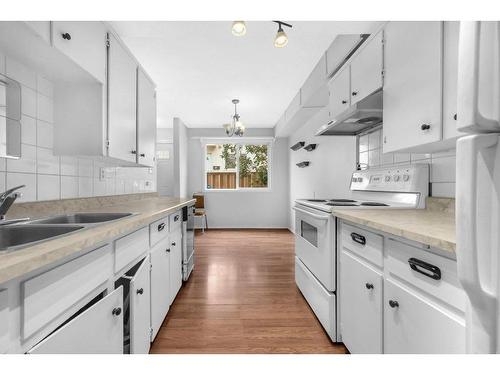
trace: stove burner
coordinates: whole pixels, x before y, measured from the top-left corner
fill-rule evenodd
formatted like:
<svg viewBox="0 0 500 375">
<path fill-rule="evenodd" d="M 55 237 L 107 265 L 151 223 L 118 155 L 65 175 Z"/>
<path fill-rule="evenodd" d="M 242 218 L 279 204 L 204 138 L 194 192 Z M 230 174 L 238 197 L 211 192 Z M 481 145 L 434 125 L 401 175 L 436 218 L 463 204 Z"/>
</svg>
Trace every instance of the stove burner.
<svg viewBox="0 0 500 375">
<path fill-rule="evenodd" d="M 312 202 L 326 202 L 326 200 L 322 199 L 307 199 L 307 201 Z"/>
<path fill-rule="evenodd" d="M 357 206 L 359 205 L 355 203 L 343 202 L 329 202 L 325 204 L 329 206 L 338 206 L 336 207 L 343 206 Z"/>
<path fill-rule="evenodd" d="M 377 202 L 363 202 L 359 205 L 364 206 L 389 206 L 388 204 Z"/>
<path fill-rule="evenodd" d="M 330 201 L 335 202 L 342 202 L 353 203 L 357 202 L 355 200 L 347 199 L 330 199 Z"/>
</svg>

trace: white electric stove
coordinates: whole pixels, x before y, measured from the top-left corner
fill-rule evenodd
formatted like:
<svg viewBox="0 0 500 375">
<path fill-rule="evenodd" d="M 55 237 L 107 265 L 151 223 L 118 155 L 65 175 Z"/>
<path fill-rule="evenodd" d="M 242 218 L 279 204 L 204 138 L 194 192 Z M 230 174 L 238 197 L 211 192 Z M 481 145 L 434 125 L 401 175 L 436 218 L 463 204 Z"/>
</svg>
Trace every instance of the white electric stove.
<svg viewBox="0 0 500 375">
<path fill-rule="evenodd" d="M 416 209 L 425 207 L 425 200 L 428 195 L 429 177 L 429 169 L 426 163 L 403 167 L 374 169 L 353 172 L 350 184 L 351 196 L 342 198 L 308 199 L 297 199 L 294 206 L 295 216 L 295 254 L 295 275 L 296 283 L 332 341 L 338 341 L 338 323 L 336 318 L 339 307 L 336 296 L 337 276 L 337 220 L 332 211 L 338 209 Z"/>
</svg>

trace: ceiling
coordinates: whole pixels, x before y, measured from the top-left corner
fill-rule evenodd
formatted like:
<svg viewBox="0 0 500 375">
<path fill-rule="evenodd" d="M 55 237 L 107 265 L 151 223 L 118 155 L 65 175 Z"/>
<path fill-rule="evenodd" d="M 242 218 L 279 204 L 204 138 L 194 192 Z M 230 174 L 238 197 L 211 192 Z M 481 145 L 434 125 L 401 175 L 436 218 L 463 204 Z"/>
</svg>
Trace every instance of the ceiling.
<svg viewBox="0 0 500 375">
<path fill-rule="evenodd" d="M 289 44 L 283 49 L 274 48 L 273 41 L 278 26 L 270 21 L 259 21 L 247 22 L 247 34 L 242 37 L 234 37 L 231 32 L 231 21 L 159 21 L 155 22 L 113 21 L 112 26 L 138 59 L 157 85 L 158 127 L 172 127 L 173 117 L 179 117 L 190 127 L 219 127 L 229 120 L 234 108 L 230 100 L 237 97 L 241 102 L 238 108 L 242 120 L 247 127 L 273 127 L 303 83 L 321 56 L 338 34 L 359 33 L 371 33 L 381 22 L 311 21 L 291 22 L 294 28 L 285 30 L 289 37 Z"/>
</svg>

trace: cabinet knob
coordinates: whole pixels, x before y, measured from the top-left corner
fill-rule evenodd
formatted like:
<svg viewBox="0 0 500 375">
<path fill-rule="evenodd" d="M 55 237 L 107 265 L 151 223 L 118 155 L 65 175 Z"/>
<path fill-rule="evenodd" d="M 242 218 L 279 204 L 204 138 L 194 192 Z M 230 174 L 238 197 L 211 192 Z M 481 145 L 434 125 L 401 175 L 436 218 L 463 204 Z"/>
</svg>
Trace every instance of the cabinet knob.
<svg viewBox="0 0 500 375">
<path fill-rule="evenodd" d="M 131 150 L 131 154 L 135 154 L 134 155 L 138 152 L 135 150 Z"/>
<path fill-rule="evenodd" d="M 429 130 L 431 126 L 428 124 L 422 124 L 421 126 L 421 130 Z"/>
<path fill-rule="evenodd" d="M 455 113 L 453 117 L 454 120 L 457 120 L 457 114 Z"/>
<path fill-rule="evenodd" d="M 143 288 L 139 288 L 141 289 L 137 289 L 136 292 L 138 294 L 142 295 L 144 292 Z"/>
<path fill-rule="evenodd" d="M 168 253 L 170 253 L 171 249 L 170 251 L 170 248 L 167 248 L 166 251 Z"/>
<path fill-rule="evenodd" d="M 392 308 L 397 308 L 399 307 L 399 303 L 398 302 L 393 300 L 389 300 L 389 306 Z"/>
<path fill-rule="evenodd" d="M 158 232 L 160 232 L 160 231 L 164 230 L 164 229 L 166 225 L 166 223 L 162 223 L 158 225 Z"/>
<path fill-rule="evenodd" d="M 355 96 L 359 93 L 357 91 L 353 91 L 352 94 L 352 96 Z"/>
<path fill-rule="evenodd" d="M 346 100 L 342 100 L 342 104 L 347 104 L 347 101 Z"/>
<path fill-rule="evenodd" d="M 141 157 L 145 157 L 145 153 L 141 153 L 140 156 Z"/>
<path fill-rule="evenodd" d="M 374 289 L 374 285 L 371 283 L 367 283 L 365 284 L 366 288 L 370 290 L 370 289 Z"/>
<path fill-rule="evenodd" d="M 171 244 L 172 246 L 176 246 L 176 242 L 172 242 Z"/>
<path fill-rule="evenodd" d="M 69 41 L 70 39 L 71 41 L 71 35 L 68 33 L 63 33 L 62 36 L 62 38 Z"/>
<path fill-rule="evenodd" d="M 112 314 L 116 316 L 119 316 L 121 314 L 122 310 L 120 307 L 116 307 L 118 308 L 114 308 L 112 311 Z"/>
</svg>

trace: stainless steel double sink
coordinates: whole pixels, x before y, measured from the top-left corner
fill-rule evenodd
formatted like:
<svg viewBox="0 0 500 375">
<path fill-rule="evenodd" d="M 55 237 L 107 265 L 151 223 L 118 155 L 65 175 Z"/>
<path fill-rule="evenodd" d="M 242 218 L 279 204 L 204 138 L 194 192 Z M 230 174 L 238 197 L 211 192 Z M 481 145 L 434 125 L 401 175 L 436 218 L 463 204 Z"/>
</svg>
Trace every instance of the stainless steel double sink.
<svg viewBox="0 0 500 375">
<path fill-rule="evenodd" d="M 65 214 L 44 218 L 3 225 L 0 226 L 0 252 L 17 250 L 29 245 L 49 240 L 81 230 L 102 223 L 121 219 L 133 215 L 132 213 L 76 213 L 72 214 Z"/>
</svg>

